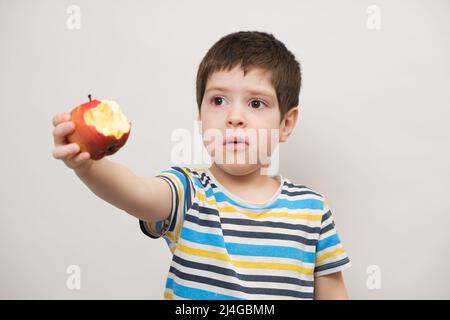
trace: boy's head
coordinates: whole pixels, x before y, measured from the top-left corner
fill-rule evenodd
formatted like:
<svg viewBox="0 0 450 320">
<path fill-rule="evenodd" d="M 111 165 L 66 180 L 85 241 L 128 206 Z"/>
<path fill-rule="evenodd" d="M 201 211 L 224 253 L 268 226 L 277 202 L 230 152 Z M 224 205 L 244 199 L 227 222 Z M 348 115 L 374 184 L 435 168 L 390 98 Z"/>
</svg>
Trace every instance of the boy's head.
<svg viewBox="0 0 450 320">
<path fill-rule="evenodd" d="M 242 31 L 227 35 L 222 38 L 211 47 L 201 62 L 198 69 L 196 86 L 198 110 L 203 132 L 212 129 L 220 131 L 224 138 L 230 136 L 245 136 L 252 131 L 257 131 L 259 149 L 261 146 L 260 130 L 267 130 L 267 153 L 272 152 L 278 141 L 284 142 L 293 129 L 298 115 L 298 103 L 301 84 L 301 74 L 300 65 L 284 44 L 268 33 L 255 31 Z M 270 138 L 270 130 L 278 130 L 279 137 L 275 143 Z M 242 175 L 255 166 L 240 166 Z M 230 166 L 228 171 L 236 172 Z M 231 150 L 236 153 L 240 151 Z M 233 133 L 242 130 L 237 134 Z"/>
</svg>

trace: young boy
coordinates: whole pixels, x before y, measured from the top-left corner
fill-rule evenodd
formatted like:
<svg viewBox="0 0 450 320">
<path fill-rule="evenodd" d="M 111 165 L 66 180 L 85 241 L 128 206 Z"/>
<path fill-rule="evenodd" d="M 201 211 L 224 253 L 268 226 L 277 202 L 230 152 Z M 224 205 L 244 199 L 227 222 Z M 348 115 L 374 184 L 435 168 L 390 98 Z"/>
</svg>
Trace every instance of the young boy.
<svg viewBox="0 0 450 320">
<path fill-rule="evenodd" d="M 328 203 L 324 197 L 305 186 L 296 184 L 279 174 L 275 176 L 262 174 L 263 162 L 257 155 L 257 161 L 250 161 L 250 153 L 265 147 L 272 152 L 278 142 L 285 142 L 293 130 L 298 116 L 298 101 L 301 83 L 300 65 L 290 51 L 272 35 L 262 32 L 236 32 L 223 37 L 208 51 L 199 66 L 197 77 L 198 120 L 202 123 L 202 134 L 205 143 L 206 131 L 214 129 L 224 135 L 208 151 L 213 159 L 211 167 L 194 169 L 172 166 L 155 177 L 147 178 L 137 176 L 125 167 L 106 158 L 96 161 L 89 158 L 89 153 L 80 153 L 78 144 L 68 144 L 65 137 L 75 129 L 67 112 L 53 118 L 55 146 L 53 156 L 64 161 L 96 195 L 139 219 L 141 230 L 151 238 L 164 238 L 174 256 L 168 273 L 164 298 L 169 299 L 348 299 L 341 271 L 352 266 L 338 236 Z M 267 138 L 262 132 L 277 129 L 278 139 Z M 236 155 L 245 155 L 245 161 L 236 163 Z M 256 142 L 250 139 L 250 133 L 256 132 Z M 219 161 L 219 155 L 225 155 L 228 161 Z"/>
</svg>

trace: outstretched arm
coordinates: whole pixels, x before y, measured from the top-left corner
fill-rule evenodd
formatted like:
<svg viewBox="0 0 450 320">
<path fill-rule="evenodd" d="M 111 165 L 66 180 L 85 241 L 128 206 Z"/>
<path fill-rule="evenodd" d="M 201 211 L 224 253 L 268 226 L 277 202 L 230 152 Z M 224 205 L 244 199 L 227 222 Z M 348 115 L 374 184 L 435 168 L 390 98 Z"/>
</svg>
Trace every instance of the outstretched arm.
<svg viewBox="0 0 450 320">
<path fill-rule="evenodd" d="M 342 275 L 342 272 L 337 272 L 330 274 L 321 276 L 315 278 L 314 283 L 314 300 L 345 300 L 349 299 Z"/>
</svg>

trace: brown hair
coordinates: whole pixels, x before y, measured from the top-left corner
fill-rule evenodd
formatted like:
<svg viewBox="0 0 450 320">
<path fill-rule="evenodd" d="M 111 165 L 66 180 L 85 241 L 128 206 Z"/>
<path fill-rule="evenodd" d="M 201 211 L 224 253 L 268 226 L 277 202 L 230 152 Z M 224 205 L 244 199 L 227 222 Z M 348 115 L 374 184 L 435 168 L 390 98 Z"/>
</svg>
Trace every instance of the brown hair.
<svg viewBox="0 0 450 320">
<path fill-rule="evenodd" d="M 271 34 L 265 32 L 253 31 L 239 31 L 225 36 L 218 40 L 208 51 L 199 66 L 197 74 L 196 87 L 196 95 L 199 113 L 205 90 L 207 81 L 212 74 L 217 71 L 224 70 L 229 71 L 239 64 L 243 70 L 245 76 L 248 71 L 255 67 L 258 67 L 271 72 L 272 77 L 271 81 L 276 93 L 282 119 L 287 112 L 292 108 L 298 105 L 299 96 L 301 84 L 301 74 L 300 65 L 293 54 L 288 50 L 282 42 L 278 40 Z"/>
</svg>

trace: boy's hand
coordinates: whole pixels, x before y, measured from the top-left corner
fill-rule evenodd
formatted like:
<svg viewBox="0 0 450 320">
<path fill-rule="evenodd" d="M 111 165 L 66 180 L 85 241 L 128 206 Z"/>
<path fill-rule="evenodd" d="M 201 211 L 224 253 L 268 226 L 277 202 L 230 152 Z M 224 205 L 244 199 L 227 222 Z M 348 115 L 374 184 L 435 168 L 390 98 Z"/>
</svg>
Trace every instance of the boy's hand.
<svg viewBox="0 0 450 320">
<path fill-rule="evenodd" d="M 53 134 L 55 147 L 53 150 L 53 157 L 56 159 L 62 160 L 66 166 L 77 171 L 85 171 L 91 166 L 94 160 L 91 159 L 89 152 L 84 152 L 80 153 L 80 146 L 76 143 L 68 143 L 67 136 L 73 132 L 75 128 L 75 122 L 70 121 L 71 117 L 70 113 L 67 112 L 55 115 L 52 120 L 54 127 Z"/>
</svg>

